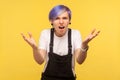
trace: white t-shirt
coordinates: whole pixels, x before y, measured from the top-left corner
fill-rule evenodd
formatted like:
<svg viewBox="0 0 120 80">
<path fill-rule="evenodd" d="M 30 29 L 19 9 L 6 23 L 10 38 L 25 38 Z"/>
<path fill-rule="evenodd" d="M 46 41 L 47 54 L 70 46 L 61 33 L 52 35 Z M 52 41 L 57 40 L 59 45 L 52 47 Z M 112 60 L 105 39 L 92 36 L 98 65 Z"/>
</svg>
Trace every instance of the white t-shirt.
<svg viewBox="0 0 120 80">
<path fill-rule="evenodd" d="M 67 55 L 68 53 L 68 29 L 66 33 L 64 36 L 60 37 L 56 36 L 54 32 L 54 39 L 53 48 L 53 52 L 59 55 Z M 72 45 L 72 56 L 73 54 L 72 61 L 72 69 L 74 73 L 75 60 L 74 50 L 75 52 L 75 50 L 81 47 L 82 40 L 80 32 L 77 30 L 73 30 L 72 28 L 71 32 L 71 36 L 72 40 L 71 38 L 72 43 L 71 41 Z M 49 50 L 50 38 L 50 29 L 46 29 L 42 31 L 40 37 L 39 42 L 39 46 L 38 44 L 39 49 L 43 49 L 47 51 L 46 62 L 44 70 L 45 70 L 45 69 L 47 65 L 48 59 L 49 61 L 48 54 Z"/>
</svg>

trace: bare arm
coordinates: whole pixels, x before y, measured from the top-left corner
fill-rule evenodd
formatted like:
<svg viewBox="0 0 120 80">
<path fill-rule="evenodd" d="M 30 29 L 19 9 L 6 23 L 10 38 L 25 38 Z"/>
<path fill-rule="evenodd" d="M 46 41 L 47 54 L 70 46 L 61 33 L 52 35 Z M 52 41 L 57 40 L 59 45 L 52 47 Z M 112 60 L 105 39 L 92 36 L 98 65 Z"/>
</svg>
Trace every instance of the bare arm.
<svg viewBox="0 0 120 80">
<path fill-rule="evenodd" d="M 37 49 L 33 49 L 33 55 L 35 60 L 38 64 L 42 64 L 43 63 L 45 59 L 46 51 L 45 50 L 36 48 Z"/>
<path fill-rule="evenodd" d="M 82 64 L 86 58 L 87 57 L 88 43 L 100 33 L 100 31 L 95 32 L 97 31 L 95 29 L 93 30 L 92 31 L 85 39 L 82 43 L 82 44 L 81 48 L 76 50 L 75 53 L 76 59 L 79 64 Z"/>
<path fill-rule="evenodd" d="M 24 40 L 32 47 L 33 51 L 33 55 L 35 60 L 38 64 L 42 64 L 43 63 L 45 59 L 46 51 L 42 49 L 38 49 L 38 46 L 37 46 L 35 41 L 34 38 L 33 38 L 31 33 L 27 33 L 29 34 L 29 38 L 27 38 L 23 33 L 21 34 Z"/>
</svg>

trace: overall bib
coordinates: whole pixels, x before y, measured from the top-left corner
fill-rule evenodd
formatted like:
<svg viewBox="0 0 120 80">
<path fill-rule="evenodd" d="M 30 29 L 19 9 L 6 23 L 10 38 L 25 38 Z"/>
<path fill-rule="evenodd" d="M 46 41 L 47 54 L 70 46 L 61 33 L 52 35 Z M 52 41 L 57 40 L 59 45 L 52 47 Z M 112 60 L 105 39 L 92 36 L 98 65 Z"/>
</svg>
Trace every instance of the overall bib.
<svg viewBox="0 0 120 80">
<path fill-rule="evenodd" d="M 50 47 L 49 45 L 50 50 L 48 54 L 49 60 L 45 71 L 42 73 L 41 80 L 76 80 L 76 78 L 73 74 L 72 67 L 72 52 L 71 37 L 71 29 L 68 29 L 68 54 L 63 56 L 61 56 L 57 54 L 54 53 L 53 50 L 54 34 L 54 30 L 52 27 L 51 32 L 51 33 L 50 37 L 51 35 L 50 40 Z"/>
</svg>

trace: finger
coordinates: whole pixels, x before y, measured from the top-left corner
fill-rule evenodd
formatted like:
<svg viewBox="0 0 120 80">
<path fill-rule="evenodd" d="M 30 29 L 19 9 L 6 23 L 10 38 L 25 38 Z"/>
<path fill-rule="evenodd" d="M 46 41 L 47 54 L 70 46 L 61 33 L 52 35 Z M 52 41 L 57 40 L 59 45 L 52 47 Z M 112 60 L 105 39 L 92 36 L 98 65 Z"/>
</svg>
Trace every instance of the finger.
<svg viewBox="0 0 120 80">
<path fill-rule="evenodd" d="M 29 31 L 28 33 L 30 38 L 32 37 L 32 35 Z"/>
<path fill-rule="evenodd" d="M 92 34 L 97 30 L 95 29 L 93 29 L 91 33 Z"/>
<path fill-rule="evenodd" d="M 94 39 L 100 32 L 101 31 L 97 31 L 93 36 Z"/>
<path fill-rule="evenodd" d="M 99 31 L 96 33 L 99 34 L 101 32 Z"/>
<path fill-rule="evenodd" d="M 28 41 L 26 36 L 22 33 L 21 34 L 22 36 L 25 41 Z"/>
<path fill-rule="evenodd" d="M 97 31 L 95 35 L 96 36 L 101 32 L 99 31 Z"/>
<path fill-rule="evenodd" d="M 24 39 L 25 37 L 25 36 L 22 32 L 21 34 Z"/>
</svg>

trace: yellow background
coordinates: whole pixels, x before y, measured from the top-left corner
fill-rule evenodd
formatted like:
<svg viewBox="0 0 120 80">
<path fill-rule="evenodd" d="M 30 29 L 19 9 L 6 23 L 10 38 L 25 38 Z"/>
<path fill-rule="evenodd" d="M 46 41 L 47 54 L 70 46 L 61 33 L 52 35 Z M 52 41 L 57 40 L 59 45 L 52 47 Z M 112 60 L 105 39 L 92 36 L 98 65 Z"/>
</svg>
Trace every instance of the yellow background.
<svg viewBox="0 0 120 80">
<path fill-rule="evenodd" d="M 77 80 L 120 80 L 120 31 L 119 33 L 120 27 L 120 1 L 118 0 L 0 0 L 0 80 L 40 80 L 41 74 L 44 64 L 43 65 L 39 65 L 34 61 L 31 47 L 23 40 L 20 34 L 22 31 L 26 36 L 27 32 L 31 32 L 33 35 L 37 43 L 38 43 L 39 36 L 41 31 L 42 30 L 46 28 L 51 28 L 50 24 L 48 20 L 48 14 L 51 8 L 56 5 L 59 4 L 63 4 L 68 6 L 72 11 L 72 19 L 71 23 L 72 23 L 69 27 L 80 30 L 80 31 L 82 35 L 83 39 L 89 34 L 92 29 L 96 28 L 96 29 L 101 31 L 101 33 L 94 40 L 90 42 L 89 46 L 90 46 L 88 53 L 88 55 L 86 61 L 81 65 L 76 64 L 76 68 Z"/>
</svg>

